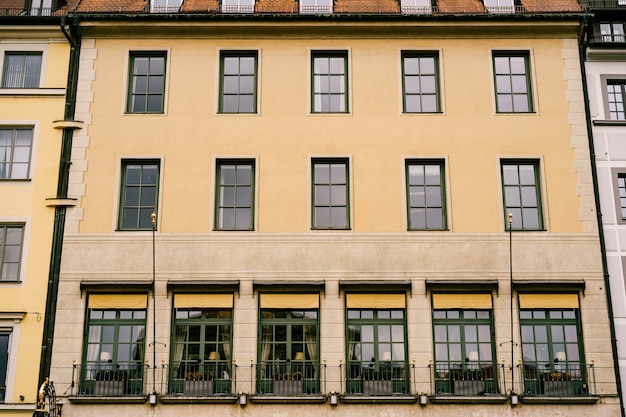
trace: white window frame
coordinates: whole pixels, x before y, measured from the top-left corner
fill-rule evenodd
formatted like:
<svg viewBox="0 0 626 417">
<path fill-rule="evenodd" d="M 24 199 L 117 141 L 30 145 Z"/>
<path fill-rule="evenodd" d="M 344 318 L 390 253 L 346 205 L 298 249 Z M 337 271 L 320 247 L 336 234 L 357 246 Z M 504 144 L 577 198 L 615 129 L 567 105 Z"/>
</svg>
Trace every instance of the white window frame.
<svg viewBox="0 0 626 417">
<path fill-rule="evenodd" d="M 46 89 L 49 91 L 41 91 L 44 87 L 46 82 L 45 75 L 47 71 L 48 53 L 49 46 L 48 42 L 38 41 L 37 42 L 21 43 L 0 44 L 0 70 L 4 72 L 6 54 L 7 52 L 12 53 L 18 53 L 22 52 L 29 53 L 37 52 L 41 53 L 41 64 L 38 88 L 4 88 L 0 87 L 0 95 L 10 94 L 10 95 L 33 94 L 58 94 L 60 90 L 65 94 L 65 88 L 59 89 Z M 0 78 L 4 76 L 4 74 L 0 74 Z"/>
<path fill-rule="evenodd" d="M 222 0 L 220 7 L 222 13 L 254 13 L 255 0 Z"/>
<path fill-rule="evenodd" d="M 175 13 L 179 11 L 183 4 L 184 0 L 162 0 L 166 5 L 156 5 L 154 4 L 156 0 L 150 0 L 150 13 Z"/>
<path fill-rule="evenodd" d="M 333 0 L 299 0 L 299 12 L 302 14 L 332 14 L 334 10 L 333 7 Z"/>
<path fill-rule="evenodd" d="M 498 14 L 510 14 L 515 13 L 515 5 L 514 0 L 483 0 L 484 5 L 489 13 Z"/>
<path fill-rule="evenodd" d="M 433 10 L 432 4 L 430 0 L 401 0 L 401 12 L 404 14 L 432 14 Z"/>
</svg>

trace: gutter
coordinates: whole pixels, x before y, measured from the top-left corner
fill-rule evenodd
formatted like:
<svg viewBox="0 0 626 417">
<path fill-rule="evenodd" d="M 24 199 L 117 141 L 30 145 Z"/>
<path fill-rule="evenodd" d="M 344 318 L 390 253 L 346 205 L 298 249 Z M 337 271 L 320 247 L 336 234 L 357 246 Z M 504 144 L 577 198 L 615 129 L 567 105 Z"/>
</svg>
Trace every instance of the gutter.
<svg viewBox="0 0 626 417">
<path fill-rule="evenodd" d="M 55 207 L 55 213 L 51 252 L 45 315 L 42 342 L 39 379 L 39 387 L 46 379 L 50 373 L 58 291 L 62 249 L 67 205 L 60 204 Z M 80 49 L 81 41 L 78 26 L 78 21 L 77 17 L 71 17 L 69 23 L 64 16 L 61 20 L 60 28 L 70 45 L 70 52 L 64 116 L 64 122 L 74 122 L 79 65 Z M 68 200 L 69 175 L 71 160 L 71 153 L 74 128 L 71 123 L 67 123 L 67 127 L 63 127 L 56 200 Z M 65 26 L 69 25 L 69 31 Z"/>
<path fill-rule="evenodd" d="M 619 358 L 617 350 L 617 343 L 613 310 L 612 304 L 611 289 L 606 252 L 606 245 L 602 220 L 602 216 L 600 203 L 595 150 L 589 102 L 586 68 L 585 64 L 586 50 L 588 46 L 588 41 L 589 27 L 588 16 L 584 16 L 583 27 L 579 37 L 579 57 L 581 66 L 584 100 L 590 157 L 592 178 L 596 210 L 596 214 L 602 260 L 604 283 L 608 315 L 615 376 L 620 404 L 621 417 L 626 417 L 619 364 Z"/>
</svg>

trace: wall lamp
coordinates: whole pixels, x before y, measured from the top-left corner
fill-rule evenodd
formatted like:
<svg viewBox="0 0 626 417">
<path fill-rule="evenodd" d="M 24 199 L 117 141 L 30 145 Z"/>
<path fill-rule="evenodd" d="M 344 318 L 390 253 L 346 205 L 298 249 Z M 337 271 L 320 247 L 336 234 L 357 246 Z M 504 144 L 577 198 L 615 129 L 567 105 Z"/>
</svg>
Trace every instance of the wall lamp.
<svg viewBox="0 0 626 417">
<path fill-rule="evenodd" d="M 245 407 L 247 404 L 247 393 L 240 392 L 238 393 L 239 397 L 239 404 L 241 407 Z"/>
<path fill-rule="evenodd" d="M 423 393 L 419 395 L 419 404 L 422 406 L 426 406 L 428 403 L 428 395 Z"/>
<path fill-rule="evenodd" d="M 157 393 L 154 391 L 153 391 L 148 395 L 149 403 L 151 406 L 155 406 L 157 403 Z"/>
<path fill-rule="evenodd" d="M 337 406 L 338 404 L 338 393 L 337 393 L 333 391 L 330 394 L 330 405 L 333 406 Z"/>
<path fill-rule="evenodd" d="M 519 402 L 519 398 L 518 394 L 512 391 L 510 395 L 510 403 L 511 407 L 515 407 L 517 406 Z"/>
</svg>

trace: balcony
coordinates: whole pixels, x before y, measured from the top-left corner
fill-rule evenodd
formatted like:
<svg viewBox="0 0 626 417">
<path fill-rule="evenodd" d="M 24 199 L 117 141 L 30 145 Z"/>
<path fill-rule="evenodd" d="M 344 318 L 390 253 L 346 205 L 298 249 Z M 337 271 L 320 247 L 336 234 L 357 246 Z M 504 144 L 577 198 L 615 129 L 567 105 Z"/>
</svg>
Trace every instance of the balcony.
<svg viewBox="0 0 626 417">
<path fill-rule="evenodd" d="M 557 362 L 538 362 L 524 361 L 522 365 L 522 386 L 523 390 L 520 391 L 524 397 L 577 397 L 582 398 L 594 396 L 596 391 L 595 382 L 595 369 L 592 363 L 585 365 L 578 362 L 563 361 Z"/>
<path fill-rule="evenodd" d="M 146 368 L 143 364 L 136 362 L 117 362 L 115 364 L 104 362 L 102 363 L 92 363 L 80 365 L 74 365 L 72 377 L 72 387 L 76 387 L 78 392 L 74 393 L 72 388 L 72 395 L 79 397 L 138 397 L 145 401 L 146 392 L 144 376 Z"/>
<path fill-rule="evenodd" d="M 408 15 L 423 15 L 436 13 L 440 12 L 436 6 L 401 6 L 401 13 Z"/>
<path fill-rule="evenodd" d="M 273 402 L 280 398 L 280 401 L 289 401 L 310 403 L 321 402 L 325 401 L 326 382 L 325 367 L 316 362 L 308 360 L 282 360 L 278 361 L 267 361 L 251 365 L 256 381 L 255 393 L 250 400 L 254 402 Z"/>
<path fill-rule="evenodd" d="M 614 35 L 594 35 L 589 38 L 590 43 L 618 43 L 618 44 L 626 42 L 626 35 L 622 34 L 616 34 Z"/>
<path fill-rule="evenodd" d="M 163 364 L 163 373 L 168 382 L 167 386 L 167 390 L 163 390 L 168 395 L 173 396 L 196 397 L 206 397 L 218 395 L 231 395 L 234 390 L 233 385 L 235 379 L 233 375 L 233 368 L 229 361 L 225 360 L 212 360 L 201 363 L 176 362 L 170 366 Z"/>
<path fill-rule="evenodd" d="M 380 361 L 376 362 L 356 361 L 352 361 L 347 364 L 345 379 L 346 383 L 345 388 L 345 396 L 379 396 L 410 395 L 410 381 L 409 368 L 407 363 L 403 361 Z"/>
<path fill-rule="evenodd" d="M 231 13 L 238 14 L 236 13 L 243 14 L 253 14 L 254 12 L 254 4 L 248 5 L 226 5 L 222 4 L 221 7 L 221 12 L 225 14 L 229 14 Z"/>
<path fill-rule="evenodd" d="M 497 368 L 495 371 L 491 363 L 480 363 L 477 361 L 468 361 L 468 362 L 456 364 L 448 363 L 438 363 L 432 367 L 431 379 L 432 395 L 457 396 L 478 396 L 499 395 L 500 390 L 498 385 Z"/>
</svg>

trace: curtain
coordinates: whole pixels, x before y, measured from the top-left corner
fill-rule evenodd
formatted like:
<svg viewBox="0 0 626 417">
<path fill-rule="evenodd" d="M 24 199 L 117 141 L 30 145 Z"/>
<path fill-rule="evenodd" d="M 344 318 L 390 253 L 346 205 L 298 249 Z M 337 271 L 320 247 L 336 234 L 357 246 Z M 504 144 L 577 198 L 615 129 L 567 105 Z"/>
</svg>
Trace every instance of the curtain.
<svg viewBox="0 0 626 417">
<path fill-rule="evenodd" d="M 313 372 L 306 372 L 305 377 L 308 378 L 316 378 L 318 363 L 317 331 L 317 326 L 313 325 L 306 325 L 304 329 L 305 331 L 305 336 L 306 348 L 312 363 L 313 368 Z"/>
<path fill-rule="evenodd" d="M 272 374 L 271 366 L 269 370 L 270 375 L 268 376 L 266 373 L 266 363 L 269 358 L 271 350 L 272 343 L 273 330 L 273 326 L 263 325 L 262 330 L 261 361 L 261 375 L 265 377 L 272 378 L 271 372 Z"/>
<path fill-rule="evenodd" d="M 174 357 L 174 362 L 173 366 L 177 367 L 176 371 L 179 378 L 184 377 L 185 369 L 182 363 L 181 363 L 183 356 L 185 344 L 184 343 L 186 339 L 187 333 L 187 325 L 177 325 L 176 328 L 175 338 Z M 172 371 L 172 376 L 174 376 L 173 369 Z"/>
</svg>

